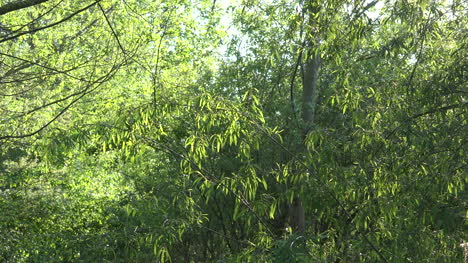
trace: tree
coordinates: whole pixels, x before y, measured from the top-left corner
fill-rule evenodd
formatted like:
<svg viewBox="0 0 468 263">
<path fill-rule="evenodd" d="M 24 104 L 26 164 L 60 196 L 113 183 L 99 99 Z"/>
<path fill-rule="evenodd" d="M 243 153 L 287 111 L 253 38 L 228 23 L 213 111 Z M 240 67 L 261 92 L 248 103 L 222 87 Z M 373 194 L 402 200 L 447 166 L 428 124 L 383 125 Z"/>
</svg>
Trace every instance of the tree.
<svg viewBox="0 0 468 263">
<path fill-rule="evenodd" d="M 460 240 L 465 240 L 466 172 L 466 94 L 464 87 L 465 10 L 462 2 L 391 1 L 381 6 L 379 1 L 246 1 L 226 4 L 218 1 L 101 1 L 82 2 L 64 1 L 14 1 L 0 5 L 0 93 L 0 190 L 0 220 L 0 258 L 7 262 L 76 262 L 81 261 L 146 262 L 450 262 L 462 259 Z"/>
</svg>

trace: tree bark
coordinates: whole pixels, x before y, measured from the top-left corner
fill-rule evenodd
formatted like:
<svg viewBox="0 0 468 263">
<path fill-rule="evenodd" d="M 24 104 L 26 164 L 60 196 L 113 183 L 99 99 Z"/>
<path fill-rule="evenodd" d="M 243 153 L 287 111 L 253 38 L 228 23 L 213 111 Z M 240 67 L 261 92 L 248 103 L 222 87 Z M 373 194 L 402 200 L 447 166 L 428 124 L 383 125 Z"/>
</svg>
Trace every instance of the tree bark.
<svg viewBox="0 0 468 263">
<path fill-rule="evenodd" d="M 309 57 L 305 63 L 304 67 L 303 88 L 302 118 L 302 120 L 305 126 L 303 132 L 304 138 L 310 130 L 314 124 L 316 106 L 318 94 L 318 81 L 320 64 L 320 58 L 317 54 L 316 56 Z"/>
<path fill-rule="evenodd" d="M 50 0 L 22 0 L 24 1 L 19 1 L 11 2 L 7 3 L 2 6 L 0 6 L 0 15 L 2 15 L 25 8 L 43 3 L 48 1 Z"/>
<path fill-rule="evenodd" d="M 316 105 L 319 92 L 318 82 L 320 65 L 321 65 L 321 59 L 319 55 L 309 56 L 308 55 L 303 67 L 304 68 L 303 85 L 302 121 L 304 125 L 303 132 L 303 139 L 304 141 L 307 135 L 314 125 Z M 305 232 L 305 211 L 300 197 L 297 194 L 294 198 L 292 203 L 289 207 L 289 218 L 290 224 L 294 232 L 301 234 Z M 304 152 L 307 146 L 303 145 Z"/>
<path fill-rule="evenodd" d="M 305 142 L 305 138 L 314 126 L 315 118 L 315 113 L 317 105 L 317 100 L 319 93 L 318 78 L 319 80 L 319 71 L 321 64 L 321 57 L 318 51 L 320 41 L 320 29 L 317 23 L 316 18 L 321 8 L 320 2 L 309 2 L 303 7 L 303 12 L 307 12 L 308 19 L 304 20 L 309 24 L 305 31 L 307 32 L 303 47 L 308 48 L 303 51 L 307 50 L 304 61 L 301 66 L 302 68 L 302 84 L 303 88 L 302 101 L 302 108 L 301 117 L 303 125 L 302 136 L 303 143 L 302 143 L 300 152 L 308 151 Z M 293 199 L 292 204 L 289 204 L 288 215 L 290 225 L 293 231 L 300 234 L 304 233 L 305 229 L 305 210 L 300 195 L 296 194 Z"/>
</svg>

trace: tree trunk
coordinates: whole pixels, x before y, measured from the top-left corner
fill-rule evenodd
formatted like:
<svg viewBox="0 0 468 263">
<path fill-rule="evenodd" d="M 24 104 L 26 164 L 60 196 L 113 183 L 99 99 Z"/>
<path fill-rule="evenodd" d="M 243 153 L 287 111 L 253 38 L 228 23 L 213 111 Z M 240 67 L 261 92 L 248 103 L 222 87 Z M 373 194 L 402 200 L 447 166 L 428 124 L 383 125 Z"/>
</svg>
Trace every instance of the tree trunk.
<svg viewBox="0 0 468 263">
<path fill-rule="evenodd" d="M 296 195 L 293 200 L 292 204 L 289 205 L 289 212 L 288 210 L 290 223 L 293 232 L 301 234 L 304 233 L 305 229 L 305 214 L 304 210 L 303 205 L 299 197 L 299 196 Z"/>
<path fill-rule="evenodd" d="M 302 117 L 302 120 L 305 126 L 303 132 L 304 139 L 314 124 L 316 106 L 318 94 L 318 81 L 320 64 L 320 59 L 319 55 L 317 55 L 312 57 L 308 57 L 306 61 L 304 66 L 303 89 Z"/>
<path fill-rule="evenodd" d="M 304 125 L 303 132 L 303 139 L 304 141 L 308 133 L 312 128 L 314 124 L 316 104 L 319 91 L 318 86 L 319 68 L 320 70 L 321 60 L 319 55 L 315 55 L 313 56 L 307 56 L 306 60 L 303 67 L 304 76 L 303 77 L 303 92 L 302 115 L 302 120 Z M 290 224 L 294 232 L 301 234 L 305 232 L 305 211 L 300 197 L 297 194 L 294 198 L 292 203 L 289 207 L 289 218 Z M 303 146 L 304 152 L 306 149 L 305 142 Z"/>
</svg>

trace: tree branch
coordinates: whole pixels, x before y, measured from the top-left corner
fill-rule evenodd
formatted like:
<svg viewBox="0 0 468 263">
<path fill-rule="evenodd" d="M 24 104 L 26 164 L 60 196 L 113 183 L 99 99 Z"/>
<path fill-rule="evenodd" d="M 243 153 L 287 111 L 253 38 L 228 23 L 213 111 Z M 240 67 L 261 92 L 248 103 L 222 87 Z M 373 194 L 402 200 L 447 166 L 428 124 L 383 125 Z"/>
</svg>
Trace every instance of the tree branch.
<svg viewBox="0 0 468 263">
<path fill-rule="evenodd" d="M 100 3 L 98 3 L 98 7 L 99 7 L 110 29 L 112 34 L 115 38 L 117 42 L 119 47 L 125 56 L 127 52 L 126 51 L 121 43 L 121 42 L 109 19 L 105 11 Z"/>
<path fill-rule="evenodd" d="M 34 33 L 43 30 L 54 26 L 62 23 L 70 19 L 76 15 L 90 8 L 100 2 L 102 0 L 96 0 L 95 2 L 81 9 L 58 21 L 48 25 L 41 27 L 35 28 L 31 30 L 22 32 L 17 34 L 0 40 L 0 43 L 15 39 L 23 35 Z"/>
<path fill-rule="evenodd" d="M 454 104 L 433 109 L 417 114 L 411 116 L 410 118 L 414 119 L 426 115 L 432 114 L 434 113 L 448 111 L 448 110 L 462 107 L 466 106 L 468 103 L 466 102 L 465 102 L 458 104 Z"/>
<path fill-rule="evenodd" d="M 2 15 L 25 8 L 33 6 L 49 1 L 50 0 L 22 0 L 24 1 L 19 1 L 7 3 L 4 5 L 0 7 L 0 15 Z"/>
<path fill-rule="evenodd" d="M 0 141 L 7 139 L 19 139 L 33 136 L 39 133 L 46 128 L 55 121 L 83 97 L 88 94 L 96 90 L 103 84 L 108 80 L 113 77 L 115 73 L 122 65 L 116 65 L 106 74 L 102 76 L 88 85 L 80 94 L 72 94 L 74 96 L 79 95 L 78 97 L 74 99 L 68 104 L 57 114 L 51 119 L 46 123 L 34 131 L 25 134 L 15 135 L 8 135 L 0 136 Z M 96 85 L 93 87 L 94 83 Z M 72 96 L 68 96 L 71 98 Z"/>
</svg>

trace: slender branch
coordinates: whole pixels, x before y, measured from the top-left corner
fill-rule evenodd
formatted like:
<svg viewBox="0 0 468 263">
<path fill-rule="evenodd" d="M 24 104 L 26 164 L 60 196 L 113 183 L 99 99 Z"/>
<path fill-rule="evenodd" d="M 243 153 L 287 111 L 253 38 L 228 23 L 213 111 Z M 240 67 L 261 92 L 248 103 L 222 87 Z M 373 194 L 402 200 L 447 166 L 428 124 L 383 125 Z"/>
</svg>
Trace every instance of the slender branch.
<svg viewBox="0 0 468 263">
<path fill-rule="evenodd" d="M 424 48 L 424 44 L 426 39 L 426 33 L 428 29 L 429 25 L 431 21 L 431 17 L 432 13 L 429 13 L 429 15 L 425 24 L 422 31 L 422 39 L 420 42 L 419 50 L 417 55 L 416 62 L 415 62 L 409 77 L 407 85 L 407 92 L 408 94 L 408 89 L 411 89 L 412 88 L 412 84 L 417 68 L 418 67 L 420 62 L 421 62 L 422 54 Z"/>
<path fill-rule="evenodd" d="M 0 76 L 0 82 L 1 84 L 1 80 L 11 75 L 24 69 L 26 69 L 32 66 L 33 64 L 23 61 L 24 62 L 17 66 L 10 66 L 10 70 L 9 70 L 2 76 Z"/>
<path fill-rule="evenodd" d="M 159 66 L 161 54 L 161 49 L 163 41 L 166 35 L 167 34 L 169 17 L 165 19 L 164 24 L 165 22 L 164 29 L 159 40 L 156 57 L 156 62 L 154 66 L 154 72 L 152 77 L 153 85 L 153 99 L 154 105 L 157 105 L 157 82 L 159 82 Z"/>
<path fill-rule="evenodd" d="M 97 89 L 108 80 L 114 76 L 116 72 L 125 62 L 124 63 L 116 64 L 112 67 L 108 73 L 102 76 L 88 85 L 88 86 L 78 97 L 74 99 L 49 121 L 36 130 L 29 133 L 18 135 L 10 135 L 0 136 L 0 140 L 11 139 L 19 139 L 33 136 L 39 133 L 46 128 L 55 121 L 62 115 L 72 106 L 80 100 L 84 96 L 91 93 Z M 96 86 L 92 87 L 93 84 L 97 84 Z"/>
<path fill-rule="evenodd" d="M 294 84 L 298 69 L 302 60 L 303 52 L 305 44 L 305 41 L 303 41 L 300 49 L 299 53 L 294 69 L 292 77 L 290 83 L 290 100 L 292 111 L 293 116 L 296 118 L 295 113 L 296 111 L 294 101 Z"/>
<path fill-rule="evenodd" d="M 23 113 L 18 116 L 14 116 L 17 118 L 18 117 L 22 117 L 26 115 L 30 114 L 34 112 L 45 108 L 52 105 L 57 104 L 61 102 L 65 101 L 73 97 L 83 95 L 81 94 L 87 93 L 90 87 L 90 85 L 87 86 L 87 87 L 82 90 L 76 92 L 68 95 L 64 97 L 47 103 L 32 109 Z M 97 83 L 101 84 L 104 82 L 100 80 L 106 79 L 107 76 L 103 75 L 105 76 L 102 76 L 93 82 L 92 84 L 96 84 Z"/>
<path fill-rule="evenodd" d="M 305 47 L 306 42 L 306 38 L 303 38 L 303 34 L 304 28 L 303 30 L 304 14 L 304 10 L 302 10 L 301 15 L 301 20 L 300 31 L 299 35 L 301 40 L 302 40 L 301 46 L 299 50 L 299 54 L 296 62 L 290 84 L 290 100 L 292 111 L 292 112 L 294 119 L 298 119 L 295 113 L 296 111 L 294 103 L 294 84 L 297 73 L 297 71 L 301 63 L 304 49 Z"/>
<path fill-rule="evenodd" d="M 388 139 L 396 133 L 399 129 L 403 127 L 403 124 L 412 119 L 415 119 L 420 117 L 438 112 L 441 112 L 465 106 L 468 104 L 467 102 L 465 102 L 458 104 L 454 104 L 433 109 L 410 116 L 403 122 L 401 123 L 390 131 L 384 138 L 386 140 Z M 378 151 L 382 150 L 384 148 L 379 148 Z"/>
<path fill-rule="evenodd" d="M 363 14 L 368 10 L 374 6 L 379 2 L 379 0 L 375 0 L 369 3 L 364 7 L 356 13 L 355 14 L 354 19 L 355 17 L 355 19 L 359 17 Z"/>
<path fill-rule="evenodd" d="M 410 118 L 414 119 L 425 115 L 432 114 L 437 112 L 441 112 L 446 111 L 452 109 L 458 108 L 464 106 L 466 106 L 468 103 L 466 102 L 465 102 L 458 104 L 454 104 L 438 108 L 433 109 L 417 114 L 411 116 Z"/>
<path fill-rule="evenodd" d="M 19 57 L 13 55 L 0 52 L 0 56 L 4 56 L 12 58 L 29 64 L 30 65 L 34 65 L 51 71 L 56 73 L 65 75 L 69 77 L 77 80 L 84 81 L 88 82 L 88 80 L 74 76 L 68 73 L 69 72 L 74 70 L 78 68 L 80 65 L 76 67 L 70 68 L 65 70 L 61 70 L 50 67 L 49 66 L 40 64 L 36 62 L 32 61 Z M 3 79 L 5 76 L 1 78 Z M 0 82 L 0 83 L 4 83 L 2 82 Z"/>
<path fill-rule="evenodd" d="M 10 135 L 2 136 L 0 137 L 0 141 L 6 139 L 16 139 L 29 137 L 33 136 L 37 134 L 46 128 L 56 120 L 62 115 L 73 105 L 78 101 L 84 96 L 90 92 L 86 92 L 82 94 L 77 98 L 72 101 L 65 107 L 55 116 L 45 124 L 38 129 L 32 132 L 26 134 L 18 135 Z M 93 91 L 103 83 L 99 83 L 95 88 L 90 91 Z"/>
<path fill-rule="evenodd" d="M 216 6 L 216 0 L 213 0 L 212 9 L 211 7 L 211 12 L 213 12 Z"/>
<path fill-rule="evenodd" d="M 98 3 L 98 7 L 99 7 L 109 27 L 110 28 L 113 35 L 117 42 L 119 47 L 125 56 L 127 52 L 126 51 L 121 43 L 121 42 L 109 19 L 105 11 L 100 3 Z"/>
</svg>

